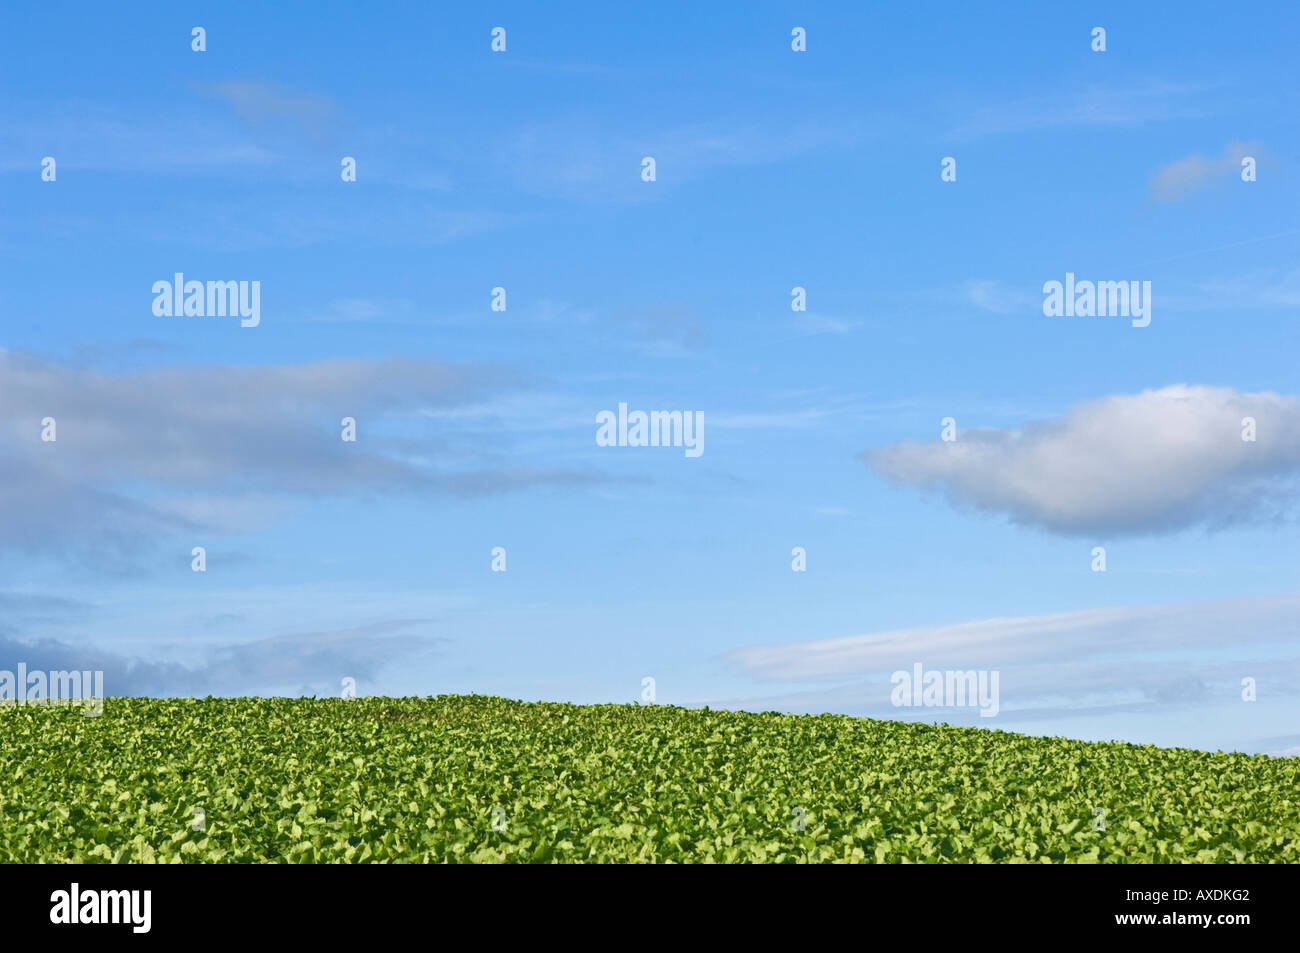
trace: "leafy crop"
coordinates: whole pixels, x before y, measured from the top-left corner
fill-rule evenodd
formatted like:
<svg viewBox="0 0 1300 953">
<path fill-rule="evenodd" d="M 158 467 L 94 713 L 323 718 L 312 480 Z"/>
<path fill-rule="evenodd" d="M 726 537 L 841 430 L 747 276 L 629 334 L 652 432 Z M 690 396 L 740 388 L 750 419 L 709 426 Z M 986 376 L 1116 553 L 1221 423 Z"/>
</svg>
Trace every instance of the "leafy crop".
<svg viewBox="0 0 1300 953">
<path fill-rule="evenodd" d="M 108 699 L 99 718 L 61 707 L 0 707 L 0 860 L 28 862 L 852 862 L 1005 861 L 1048 862 L 1300 862 L 1299 760 L 1033 737 L 977 729 L 822 716 L 736 713 L 651 706 L 533 704 L 484 696 L 426 699 Z"/>
</svg>

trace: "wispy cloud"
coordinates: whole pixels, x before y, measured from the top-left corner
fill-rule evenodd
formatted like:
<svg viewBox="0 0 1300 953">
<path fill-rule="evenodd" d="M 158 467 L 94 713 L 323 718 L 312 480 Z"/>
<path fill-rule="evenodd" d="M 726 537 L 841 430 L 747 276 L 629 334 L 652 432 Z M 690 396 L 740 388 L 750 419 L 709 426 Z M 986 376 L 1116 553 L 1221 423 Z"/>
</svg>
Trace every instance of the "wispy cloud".
<svg viewBox="0 0 1300 953">
<path fill-rule="evenodd" d="M 862 325 L 861 321 L 847 319 L 825 315 L 809 313 L 800 313 L 797 318 L 797 323 L 805 336 L 813 336 L 825 334 L 840 335 L 849 333 Z"/>
<path fill-rule="evenodd" d="M 330 138 L 335 124 L 339 121 L 340 111 L 330 98 L 291 90 L 277 83 L 248 79 L 232 79 L 218 82 L 199 85 L 200 91 L 228 103 L 239 119 L 254 129 L 295 130 L 311 140 L 323 144 Z"/>
<path fill-rule="evenodd" d="M 1021 288 L 1010 286 L 1000 281 L 987 279 L 977 279 L 966 282 L 961 288 L 961 292 L 966 302 L 982 310 L 997 314 L 1031 313 L 1041 307 L 1041 295 L 1035 295 Z"/>
<path fill-rule="evenodd" d="M 1143 607 L 1103 608 L 896 629 L 824 640 L 748 646 L 728 653 L 723 661 L 737 672 L 768 683 L 787 683 L 796 690 L 764 698 L 786 707 L 904 713 L 890 706 L 891 673 L 921 663 L 926 669 L 999 670 L 1004 717 L 1058 717 L 1088 713 L 1155 711 L 1197 704 L 1241 703 L 1241 680 L 1249 676 L 1269 696 L 1296 693 L 1294 677 L 1300 672 L 1300 594 Z"/>
<path fill-rule="evenodd" d="M 616 126 L 580 117 L 534 123 L 520 131 L 496 157 L 496 163 L 510 171 L 518 189 L 536 194 L 604 204 L 621 204 L 649 201 L 668 189 L 717 169 L 777 162 L 814 150 L 847 145 L 860 139 L 864 131 L 852 122 L 800 118 L 781 124 L 769 120 L 700 122 L 665 128 Z M 640 179 L 642 157 L 651 155 L 656 161 L 658 178 L 654 188 Z"/>
<path fill-rule="evenodd" d="M 1067 126 L 1136 126 L 1148 123 L 1200 116 L 1207 112 L 1205 94 L 1217 87 L 1213 84 L 1150 80 L 1117 86 L 1091 86 L 1020 99 L 1008 102 L 966 108 L 965 113 L 968 117 L 953 129 L 949 136 L 959 139 Z"/>
<path fill-rule="evenodd" d="M 1289 644 L 1300 654 L 1300 593 L 1274 596 L 1144 607 L 1097 608 L 1030 616 L 1015 616 L 874 632 L 832 639 L 751 646 L 730 652 L 725 658 L 732 666 L 752 677 L 781 681 L 835 678 L 897 669 L 921 658 L 928 665 L 994 666 L 1110 657 L 1116 654 L 1136 656 L 1159 651 L 1179 653 L 1200 648 L 1242 649 L 1249 645 Z M 1122 665 L 1112 667 L 1121 678 L 1127 673 Z"/>
<path fill-rule="evenodd" d="M 724 413 L 709 415 L 709 427 L 724 429 L 749 430 L 778 429 L 803 429 L 823 423 L 826 419 L 835 415 L 838 411 L 827 408 L 810 408 L 802 410 L 764 412 Z"/>
<path fill-rule="evenodd" d="M 143 172 L 156 176 L 202 175 L 244 175 L 250 166 L 268 166 L 279 158 L 277 151 L 250 140 L 233 122 L 216 122 L 189 116 L 152 116 L 149 121 L 111 109 L 81 103 L 59 106 L 38 117 L 9 116 L 0 126 L 0 170 L 30 173 L 41 156 L 55 157 L 60 174 L 76 171 Z"/>
<path fill-rule="evenodd" d="M 1225 182 L 1239 179 L 1243 158 L 1249 155 L 1258 159 L 1260 155 L 1258 145 L 1231 141 L 1225 149 L 1223 157 L 1214 160 L 1198 153 L 1173 161 L 1161 167 L 1151 178 L 1148 184 L 1149 195 L 1154 201 L 1161 202 L 1181 201 L 1191 192 L 1202 188 L 1217 178 Z"/>
</svg>

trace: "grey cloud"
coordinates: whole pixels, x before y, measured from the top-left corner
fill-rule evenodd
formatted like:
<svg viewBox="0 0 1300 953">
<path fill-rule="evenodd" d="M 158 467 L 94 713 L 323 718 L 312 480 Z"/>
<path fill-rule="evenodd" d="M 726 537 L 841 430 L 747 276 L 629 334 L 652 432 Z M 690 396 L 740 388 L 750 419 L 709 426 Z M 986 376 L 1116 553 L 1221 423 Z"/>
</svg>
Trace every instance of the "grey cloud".
<svg viewBox="0 0 1300 953">
<path fill-rule="evenodd" d="M 38 466 L 42 475 L 71 480 L 90 467 L 100 483 L 117 480 L 152 481 L 189 489 L 270 481 L 278 488 L 314 493 L 350 485 L 427 485 L 430 476 L 414 466 L 367 450 L 366 427 L 381 418 L 470 400 L 505 382 L 500 372 L 405 360 L 339 360 L 266 367 L 203 366 L 117 373 L 67 369 L 15 354 L 0 354 L 0 414 L 10 422 L 3 436 L 29 465 Z M 355 446 L 337 439 L 343 416 L 358 418 L 362 437 Z M 40 420 L 48 416 L 58 421 L 57 443 L 40 442 Z M 321 439 L 330 430 L 333 440 Z"/>
<path fill-rule="evenodd" d="M 364 693 L 364 681 L 372 679 L 386 666 L 434 651 L 439 641 L 409 632 L 427 620 L 389 620 L 351 629 L 296 634 L 216 647 L 200 665 L 149 661 L 51 639 L 28 642 L 0 636 L 0 669 L 15 671 L 19 662 L 25 663 L 28 671 L 103 671 L 106 696 L 167 696 L 252 695 L 284 690 L 287 685 L 303 686 L 322 693 L 338 693 L 343 677 L 357 678 L 359 693 Z"/>
<path fill-rule="evenodd" d="M 94 557 L 95 565 L 126 564 L 133 549 L 144 539 L 207 527 L 241 533 L 265 525 L 290 501 L 328 494 L 385 493 L 479 495 L 544 486 L 582 486 L 603 479 L 592 473 L 519 466 L 503 454 L 485 459 L 484 445 L 503 438 L 457 434 L 446 420 L 434 423 L 429 412 L 469 405 L 527 384 L 501 370 L 404 359 L 327 361 L 264 367 L 201 366 L 110 372 L 65 367 L 0 350 L 0 453 L 7 457 L 6 480 L 0 484 L 0 549 Z M 357 420 L 358 441 L 345 444 L 340 438 L 342 418 Z M 41 442 L 41 419 L 57 419 L 57 442 Z"/>
<path fill-rule="evenodd" d="M 94 608 L 93 604 L 80 599 L 57 596 L 45 593 L 0 590 L 0 637 L 16 632 L 20 626 L 66 621 L 70 619 L 83 617 Z"/>
</svg>

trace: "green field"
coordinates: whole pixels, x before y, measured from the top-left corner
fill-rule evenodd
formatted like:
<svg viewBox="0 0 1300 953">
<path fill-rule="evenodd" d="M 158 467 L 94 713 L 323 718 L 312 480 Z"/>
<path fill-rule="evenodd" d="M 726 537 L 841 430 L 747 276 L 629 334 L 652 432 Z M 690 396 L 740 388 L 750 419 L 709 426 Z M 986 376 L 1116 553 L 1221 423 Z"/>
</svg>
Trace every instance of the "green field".
<svg viewBox="0 0 1300 953">
<path fill-rule="evenodd" d="M 0 860 L 7 862 L 580 862 L 869 862 L 986 861 L 1065 862 L 1300 862 L 1300 760 L 1040 738 L 976 729 L 823 716 L 752 714 L 667 707 L 520 703 L 487 696 L 426 698 L 107 700 L 101 717 L 83 717 L 78 708 L 0 707 Z"/>
</svg>

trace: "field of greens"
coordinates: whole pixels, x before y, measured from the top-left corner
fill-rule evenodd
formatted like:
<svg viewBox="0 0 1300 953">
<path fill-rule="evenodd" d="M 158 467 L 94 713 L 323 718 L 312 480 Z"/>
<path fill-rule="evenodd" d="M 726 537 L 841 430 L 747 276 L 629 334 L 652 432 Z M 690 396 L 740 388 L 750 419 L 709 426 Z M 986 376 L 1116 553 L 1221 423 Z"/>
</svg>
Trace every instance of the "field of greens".
<svg viewBox="0 0 1300 953">
<path fill-rule="evenodd" d="M 99 718 L 58 707 L 0 707 L 0 862 L 85 862 L 1292 862 L 1300 861 L 1300 760 L 1028 737 L 985 730 L 823 716 L 752 714 L 667 707 L 520 703 L 487 696 L 434 698 L 107 700 Z"/>
</svg>

